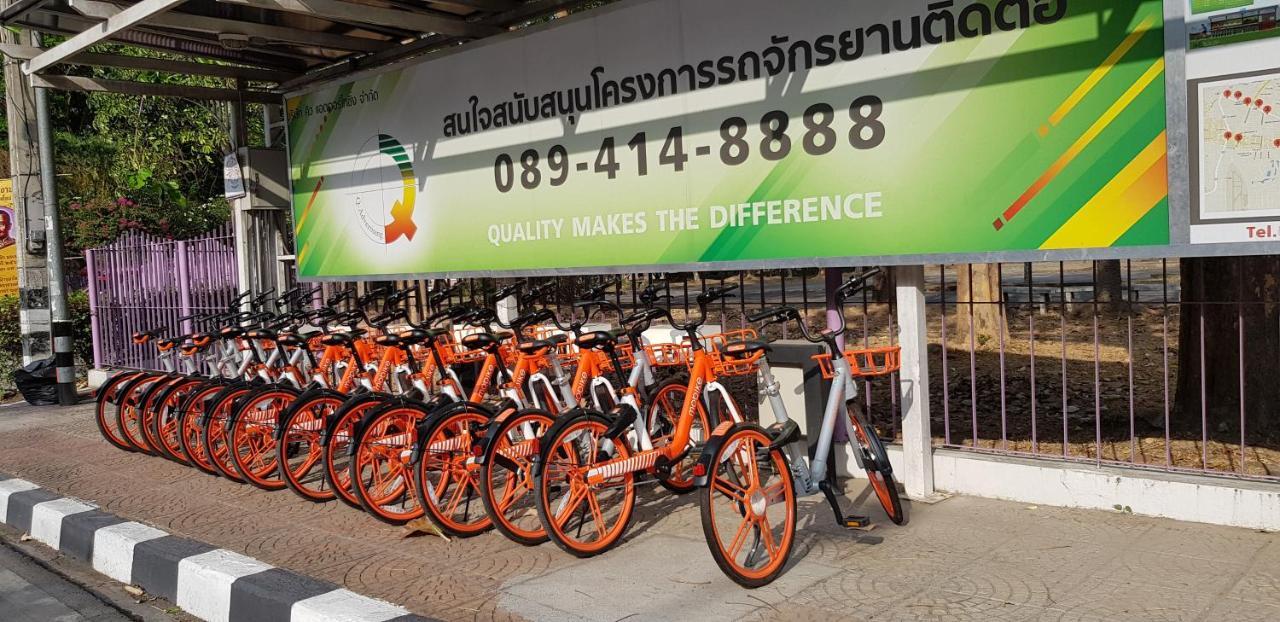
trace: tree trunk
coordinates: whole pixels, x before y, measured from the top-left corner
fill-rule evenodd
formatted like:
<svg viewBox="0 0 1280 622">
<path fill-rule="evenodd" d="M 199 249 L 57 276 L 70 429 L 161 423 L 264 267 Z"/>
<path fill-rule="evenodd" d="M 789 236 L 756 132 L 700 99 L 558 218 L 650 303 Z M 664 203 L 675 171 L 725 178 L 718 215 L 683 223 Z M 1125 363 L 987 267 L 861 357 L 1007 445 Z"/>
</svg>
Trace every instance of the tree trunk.
<svg viewBox="0 0 1280 622">
<path fill-rule="evenodd" d="M 1123 288 L 1123 278 L 1121 261 L 1116 260 L 1095 261 L 1095 275 L 1094 292 L 1095 300 L 1103 304 L 1105 309 L 1116 314 L 1123 310 L 1125 299 Z"/>
<path fill-rule="evenodd" d="M 1280 439 L 1280 384 L 1276 373 L 1280 351 L 1280 255 L 1231 258 L 1194 258 L 1181 260 L 1182 299 L 1176 399 L 1173 413 L 1174 431 L 1200 438 L 1203 411 L 1209 436 L 1239 441 L 1241 415 L 1241 365 L 1243 361 L 1243 416 L 1249 441 Z M 1243 357 L 1241 351 L 1241 321 L 1243 325 Z"/>
<path fill-rule="evenodd" d="M 956 266 L 957 276 L 957 314 L 955 320 L 957 337 L 967 343 L 971 338 L 976 346 L 983 346 L 999 337 L 1002 328 L 1000 303 L 1002 299 L 999 264 L 965 264 Z"/>
</svg>

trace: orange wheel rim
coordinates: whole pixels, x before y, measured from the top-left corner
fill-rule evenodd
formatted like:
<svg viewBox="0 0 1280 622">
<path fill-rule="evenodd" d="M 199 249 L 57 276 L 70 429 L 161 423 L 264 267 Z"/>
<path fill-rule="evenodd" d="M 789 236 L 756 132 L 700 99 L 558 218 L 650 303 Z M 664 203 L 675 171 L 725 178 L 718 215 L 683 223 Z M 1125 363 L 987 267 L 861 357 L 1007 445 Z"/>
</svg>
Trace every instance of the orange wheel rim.
<svg viewBox="0 0 1280 622">
<path fill-rule="evenodd" d="M 768 452 L 768 472 L 763 474 L 758 456 L 761 448 L 769 444 L 769 438 L 758 430 L 744 430 L 731 436 L 724 445 L 730 453 L 726 459 L 718 459 L 709 484 L 711 488 L 711 528 L 722 557 L 739 574 L 750 579 L 760 579 L 770 576 L 786 563 L 795 526 L 794 493 L 787 479 L 781 476 L 787 467 L 776 451 Z M 783 523 L 781 533 L 775 532 L 779 522 Z M 768 513 L 771 506 L 776 510 L 773 516 Z"/>
<path fill-rule="evenodd" d="M 561 543 L 581 553 L 592 554 L 608 548 L 620 537 L 628 522 L 634 501 L 634 475 L 628 472 L 593 486 L 586 483 L 586 471 L 600 459 L 600 440 L 607 429 L 604 423 L 588 420 L 569 426 L 557 436 L 547 457 L 540 492 L 549 515 L 549 526 Z M 560 486 L 565 492 L 562 498 L 552 499 L 547 495 L 551 490 L 548 484 Z M 624 445 L 616 444 L 617 454 L 608 458 L 627 458 L 630 454 Z M 619 508 L 615 516 L 612 511 L 615 506 Z"/>
<path fill-rule="evenodd" d="M 346 501 L 359 507 L 360 503 L 351 486 L 350 471 L 350 456 L 349 449 L 356 424 L 363 416 L 365 412 L 377 404 L 371 403 L 359 406 L 346 413 L 342 419 L 336 424 L 325 448 L 325 468 L 330 479 L 331 488 Z"/>
<path fill-rule="evenodd" d="M 277 476 L 277 456 L 275 434 L 279 413 L 295 398 L 291 393 L 279 392 L 261 396 L 249 405 L 238 419 L 232 432 L 232 457 L 245 476 L 256 484 L 267 486 L 277 486 L 283 483 Z"/>
<path fill-rule="evenodd" d="M 396 410 L 385 413 L 370 424 L 356 450 L 355 461 L 355 472 L 359 474 L 359 481 L 352 481 L 351 486 L 359 488 L 359 494 L 367 510 L 385 519 L 393 521 L 411 520 L 422 515 L 422 509 L 411 489 L 412 473 L 407 464 L 407 452 L 412 450 L 416 433 L 417 411 Z"/>
<path fill-rule="evenodd" d="M 468 411 L 451 416 L 436 426 L 429 438 L 425 441 L 417 475 L 421 478 L 425 498 L 420 501 L 444 527 L 456 533 L 475 533 L 488 528 L 491 522 L 483 507 L 481 487 L 481 470 L 473 458 L 472 447 L 474 439 L 471 431 L 473 426 L 485 424 L 490 418 L 484 414 Z"/>
<path fill-rule="evenodd" d="M 328 415 L 341 404 L 335 398 L 323 398 L 298 410 L 282 435 L 282 444 L 277 448 L 284 467 L 281 471 L 295 489 L 315 499 L 332 498 L 335 494 L 327 484 L 327 480 L 317 468 L 321 466 L 324 456 L 324 448 L 320 442 L 320 435 Z M 296 448 L 291 457 L 289 448 Z"/>
<path fill-rule="evenodd" d="M 533 454 L 537 447 L 537 440 L 555 422 L 552 418 L 536 413 L 530 413 L 504 424 L 504 431 L 491 449 L 486 461 L 488 468 L 484 483 L 486 487 L 485 493 L 494 509 L 491 517 L 516 536 L 531 540 L 544 539 L 547 533 L 537 518 L 534 493 L 536 485 L 533 475 Z M 514 463 L 516 470 L 511 469 L 498 460 L 499 455 Z"/>
</svg>

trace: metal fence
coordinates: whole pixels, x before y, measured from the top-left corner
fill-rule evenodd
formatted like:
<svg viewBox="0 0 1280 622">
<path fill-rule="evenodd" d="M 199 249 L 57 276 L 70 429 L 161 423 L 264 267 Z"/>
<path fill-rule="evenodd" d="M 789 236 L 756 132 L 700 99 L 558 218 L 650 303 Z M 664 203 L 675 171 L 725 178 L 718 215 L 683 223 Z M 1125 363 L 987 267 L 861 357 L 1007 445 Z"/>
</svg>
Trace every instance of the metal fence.
<svg viewBox="0 0 1280 622">
<path fill-rule="evenodd" d="M 128 232 L 112 244 L 85 252 L 91 310 L 95 367 L 155 368 L 155 346 L 136 346 L 130 336 L 137 331 L 163 327 L 173 332 L 191 328 L 179 326 L 179 318 L 195 313 L 225 309 L 238 291 L 234 236 L 229 226 L 193 239 L 177 241 L 161 239 L 138 232 Z"/>
<path fill-rule="evenodd" d="M 930 404 L 935 446 L 978 452 L 1210 474 L 1271 481 L 1280 480 L 1280 400 L 1272 401 L 1250 369 L 1275 370 L 1280 362 L 1280 300 L 1239 283 L 1239 294 L 1184 295 L 1180 264 L 1176 259 L 1120 262 L 1057 262 L 979 266 L 932 266 L 925 271 L 929 326 Z M 738 297 L 714 305 L 709 322 L 733 329 L 746 325 L 746 317 L 755 310 L 782 305 L 799 307 L 814 325 L 824 324 L 826 277 L 818 270 L 669 274 L 669 303 L 678 319 L 695 312 L 697 293 L 710 286 L 739 285 Z M 867 290 L 845 307 L 848 345 L 871 347 L 898 342 L 892 282 L 883 282 L 878 290 Z M 868 411 L 886 436 L 900 434 L 896 377 L 866 383 L 863 392 Z M 577 293 L 599 281 L 599 277 L 560 277 L 554 304 L 567 313 Z M 624 308 L 632 309 L 649 275 L 626 275 L 613 299 Z M 468 280 L 451 302 L 481 301 L 499 285 L 490 280 Z M 769 338 L 798 338 L 792 328 L 779 328 Z M 428 282 L 400 282 L 426 293 Z M 418 297 L 413 315 L 422 317 L 424 296 Z M 345 285 L 327 284 L 327 293 Z"/>
</svg>

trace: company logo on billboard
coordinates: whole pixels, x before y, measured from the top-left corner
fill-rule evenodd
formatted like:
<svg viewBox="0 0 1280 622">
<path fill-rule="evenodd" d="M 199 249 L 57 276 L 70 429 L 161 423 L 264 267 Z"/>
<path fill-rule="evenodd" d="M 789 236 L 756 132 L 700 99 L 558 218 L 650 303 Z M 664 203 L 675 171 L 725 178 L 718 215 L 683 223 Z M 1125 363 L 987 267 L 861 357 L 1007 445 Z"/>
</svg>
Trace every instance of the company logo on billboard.
<svg viewBox="0 0 1280 622">
<path fill-rule="evenodd" d="M 412 240 L 418 229 L 412 218 L 415 208 L 417 182 L 408 152 L 396 138 L 386 134 L 378 134 L 376 138 L 376 150 L 369 142 L 356 161 L 354 173 L 355 186 L 360 189 L 353 198 L 364 231 L 373 241 L 389 245 L 401 239 Z"/>
</svg>

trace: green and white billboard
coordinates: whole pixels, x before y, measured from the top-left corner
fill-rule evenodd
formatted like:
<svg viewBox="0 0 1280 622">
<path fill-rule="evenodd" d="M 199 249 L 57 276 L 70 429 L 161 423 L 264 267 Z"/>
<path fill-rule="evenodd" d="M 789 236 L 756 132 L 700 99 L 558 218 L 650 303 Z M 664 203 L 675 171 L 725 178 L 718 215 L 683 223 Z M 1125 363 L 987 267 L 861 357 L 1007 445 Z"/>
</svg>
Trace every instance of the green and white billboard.
<svg viewBox="0 0 1280 622">
<path fill-rule="evenodd" d="M 852 257 L 953 256 L 1014 251 L 1167 245 L 1170 237 L 1162 2 L 1085 0 L 894 1 L 866 0 L 652 0 L 620 3 L 559 23 L 294 95 L 287 102 L 299 276 L 305 279 L 482 273 L 524 274 L 552 270 L 794 264 Z"/>
</svg>

